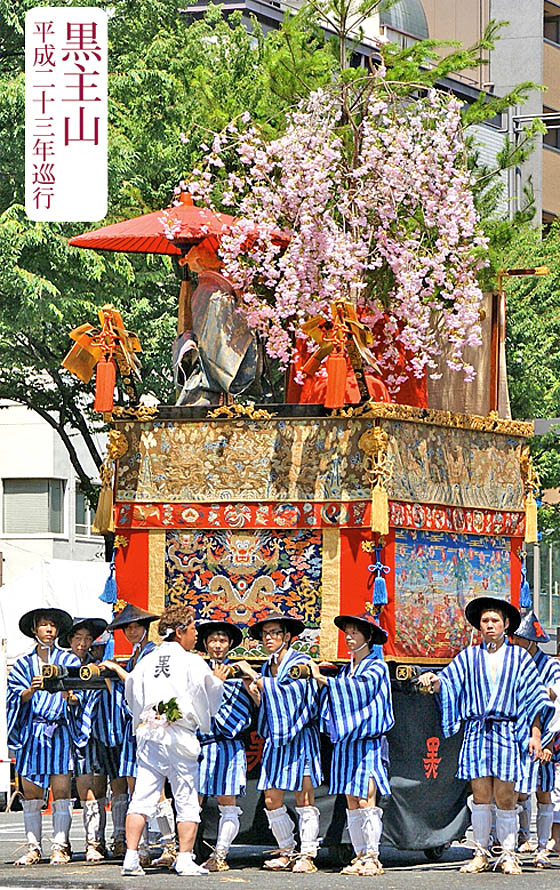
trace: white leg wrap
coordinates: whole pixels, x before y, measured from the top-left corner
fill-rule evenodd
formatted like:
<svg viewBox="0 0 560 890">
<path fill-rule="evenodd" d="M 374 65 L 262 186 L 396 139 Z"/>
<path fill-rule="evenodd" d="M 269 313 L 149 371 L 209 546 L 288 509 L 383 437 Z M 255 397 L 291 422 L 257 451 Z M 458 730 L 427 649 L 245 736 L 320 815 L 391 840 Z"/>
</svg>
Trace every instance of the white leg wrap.
<svg viewBox="0 0 560 890">
<path fill-rule="evenodd" d="M 28 846 L 41 850 L 42 828 L 42 816 L 43 800 L 23 800 L 24 827 Z"/>
<path fill-rule="evenodd" d="M 536 826 L 539 849 L 546 849 L 547 844 L 551 836 L 554 807 L 553 804 L 548 804 L 538 803 L 537 810 Z"/>
<path fill-rule="evenodd" d="M 498 841 L 502 847 L 504 853 L 514 853 L 516 849 L 517 831 L 518 823 L 516 810 L 503 810 L 496 808 L 496 831 Z"/>
<path fill-rule="evenodd" d="M 301 845 L 301 853 L 314 857 L 317 855 L 318 848 L 319 826 L 320 811 L 315 806 L 305 806 L 303 807 L 296 807 L 296 812 L 298 816 L 298 823 Z"/>
<path fill-rule="evenodd" d="M 529 797 L 525 800 L 518 801 L 517 810 L 519 822 L 519 832 L 523 839 L 525 841 L 529 840 L 530 836 L 531 812 L 531 798 Z"/>
<path fill-rule="evenodd" d="M 99 828 L 97 840 L 97 843 L 104 845 L 105 843 L 106 817 L 106 797 L 98 798 L 99 812 Z"/>
<path fill-rule="evenodd" d="M 489 841 L 494 815 L 492 804 L 477 804 L 473 802 L 472 807 L 472 825 L 474 844 L 479 848 L 485 851 L 488 850 Z"/>
<path fill-rule="evenodd" d="M 233 841 L 239 833 L 240 825 L 239 818 L 243 810 L 236 806 L 225 806 L 219 805 L 220 816 L 219 820 L 216 845 L 216 852 L 225 858 Z"/>
<path fill-rule="evenodd" d="M 364 839 L 365 853 L 378 855 L 379 851 L 379 847 L 382 831 L 382 821 L 383 811 L 378 807 L 369 807 L 359 811 L 362 815 L 362 831 Z"/>
<path fill-rule="evenodd" d="M 289 815 L 285 806 L 272 810 L 265 810 L 269 825 L 280 850 L 292 852 L 295 848 L 294 825 Z"/>
<path fill-rule="evenodd" d="M 156 816 L 158 828 L 162 836 L 162 843 L 166 844 L 175 841 L 176 828 L 175 823 L 175 818 L 171 801 L 166 798 L 158 803 L 156 811 Z"/>
<path fill-rule="evenodd" d="M 84 800 L 82 803 L 86 845 L 95 844 L 99 836 L 100 817 L 99 802 L 96 800 Z"/>
<path fill-rule="evenodd" d="M 69 846 L 69 836 L 72 817 L 73 801 L 70 799 L 53 800 L 52 807 L 52 813 L 53 833 L 52 842 L 53 846 Z"/>
<path fill-rule="evenodd" d="M 346 809 L 348 833 L 356 856 L 360 856 L 365 853 L 365 843 L 362 828 L 362 817 L 360 809 L 350 810 Z"/>
<path fill-rule="evenodd" d="M 113 839 L 124 839 L 125 835 L 125 821 L 128 804 L 128 796 L 125 792 L 114 796 L 112 799 L 111 809 L 113 825 Z"/>
<path fill-rule="evenodd" d="M 123 862 L 123 868 L 130 869 L 136 869 L 139 865 L 139 855 L 137 850 L 132 850 L 127 848 L 125 854 Z"/>
</svg>

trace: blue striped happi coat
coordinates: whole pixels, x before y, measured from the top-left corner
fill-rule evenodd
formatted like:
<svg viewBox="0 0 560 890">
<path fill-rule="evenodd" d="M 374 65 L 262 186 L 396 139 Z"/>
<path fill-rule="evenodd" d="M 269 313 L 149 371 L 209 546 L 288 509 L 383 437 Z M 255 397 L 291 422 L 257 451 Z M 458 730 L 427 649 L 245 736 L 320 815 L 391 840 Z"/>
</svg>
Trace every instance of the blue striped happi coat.
<svg viewBox="0 0 560 890">
<path fill-rule="evenodd" d="M 40 675 L 42 665 L 35 649 L 31 653 L 18 659 L 13 666 L 8 676 L 7 687 L 7 717 L 8 747 L 15 752 L 16 770 L 19 775 L 44 788 L 49 787 L 49 776 L 68 773 L 73 767 L 72 751 L 73 743 L 82 747 L 87 740 L 80 717 L 83 702 L 81 698 L 78 705 L 69 708 L 61 693 L 50 693 L 42 690 L 36 691 L 28 702 L 21 702 L 21 694 L 30 687 L 33 676 Z M 51 663 L 76 667 L 81 663 L 73 653 L 54 646 L 50 654 Z"/>
<path fill-rule="evenodd" d="M 199 733 L 198 737 L 201 745 L 201 753 L 199 777 L 199 793 L 208 796 L 236 796 L 245 794 L 246 786 L 246 763 L 245 746 L 239 735 L 250 726 L 252 715 L 252 701 L 245 688 L 241 679 L 225 682 L 222 703 L 217 714 L 212 719 L 212 731 L 207 734 Z"/>
<path fill-rule="evenodd" d="M 518 793 L 529 794 L 539 789 L 545 792 L 551 792 L 554 787 L 554 762 L 543 764 L 532 760 L 527 751 L 521 754 L 521 778 L 516 784 L 515 789 Z M 554 658 L 548 656 L 538 648 L 533 658 L 542 683 L 546 689 L 560 681 L 560 663 Z M 546 721 L 543 721 L 542 730 L 542 745 L 547 744 L 550 739 L 550 735 L 547 731 Z"/>
<path fill-rule="evenodd" d="M 271 677 L 270 660 L 263 664 L 262 672 L 264 683 L 258 715 L 258 733 L 264 740 L 260 777 L 256 789 L 301 790 L 304 776 L 308 774 L 314 787 L 318 787 L 322 781 L 318 724 L 318 688 L 315 680 L 292 680 L 289 676 L 289 670 L 292 666 L 310 661 L 306 654 L 289 648 L 279 667 L 276 677 Z"/>
<path fill-rule="evenodd" d="M 391 794 L 386 760 L 384 756 L 384 737 L 394 724 L 390 679 L 387 664 L 372 652 L 362 659 L 351 676 L 350 665 L 342 667 L 337 677 L 329 679 L 322 691 L 321 710 L 321 728 L 330 738 L 333 744 L 329 794 L 344 794 L 367 799 L 371 778 L 375 782 L 378 792 L 382 795 Z"/>
<path fill-rule="evenodd" d="M 92 715 L 92 743 L 95 772 L 108 775 L 110 781 L 120 776 L 120 763 L 126 717 L 124 706 L 124 684 L 119 681 L 112 681 L 111 690 L 97 690 Z"/>
<path fill-rule="evenodd" d="M 487 653 L 484 644 L 470 647 L 462 651 L 438 674 L 441 682 L 440 701 L 443 736 L 449 737 L 459 731 L 460 725 L 464 722 L 464 740 L 459 755 L 457 777 L 464 780 L 485 777 L 495 777 L 507 782 L 518 782 L 521 769 L 521 755 L 528 749 L 531 725 L 537 714 L 543 719 L 549 720 L 551 704 L 533 660 L 525 650 L 506 641 L 503 665 L 494 685 L 491 684 L 488 668 Z"/>
<path fill-rule="evenodd" d="M 137 771 L 137 756 L 136 739 L 132 727 L 132 716 L 124 698 L 124 693 L 123 684 L 120 684 L 122 692 L 122 703 L 124 719 L 124 724 L 122 746 L 120 760 L 119 775 L 122 777 L 136 777 Z M 134 666 L 135 667 L 145 655 L 149 654 L 157 646 L 153 641 L 149 641 L 141 651 Z M 132 655 L 126 665 L 125 669 L 129 672 L 133 669 L 133 660 Z"/>
</svg>

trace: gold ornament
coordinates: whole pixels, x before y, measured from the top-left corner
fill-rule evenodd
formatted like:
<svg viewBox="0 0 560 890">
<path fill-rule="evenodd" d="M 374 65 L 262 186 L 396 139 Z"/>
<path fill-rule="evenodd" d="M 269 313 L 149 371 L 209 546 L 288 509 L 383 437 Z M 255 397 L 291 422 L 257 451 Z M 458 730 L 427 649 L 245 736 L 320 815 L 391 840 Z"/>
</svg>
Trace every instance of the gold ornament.
<svg viewBox="0 0 560 890">
<path fill-rule="evenodd" d="M 373 426 L 362 434 L 358 442 L 359 446 L 365 454 L 365 471 L 371 487 L 371 530 L 385 536 L 389 534 L 389 520 L 388 497 L 386 485 L 393 475 L 393 460 L 387 455 L 388 433 L 380 427 Z"/>
</svg>

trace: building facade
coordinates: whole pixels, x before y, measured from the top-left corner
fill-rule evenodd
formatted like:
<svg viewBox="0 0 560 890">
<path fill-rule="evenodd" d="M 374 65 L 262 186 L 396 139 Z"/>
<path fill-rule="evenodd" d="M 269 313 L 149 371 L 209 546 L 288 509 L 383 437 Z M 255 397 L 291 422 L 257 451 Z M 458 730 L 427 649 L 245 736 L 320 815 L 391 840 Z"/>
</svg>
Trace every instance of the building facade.
<svg viewBox="0 0 560 890">
<path fill-rule="evenodd" d="M 0 551 L 2 555 L 2 583 L 10 581 L 41 559 L 89 560 L 104 559 L 103 537 L 91 534 L 92 514 L 79 484 L 68 454 L 57 432 L 34 412 L 20 405 L 5 403 L 0 408 L 0 494 L 2 503 L 0 533 Z M 73 441 L 81 463 L 94 481 L 97 477 L 97 471 L 90 455 L 79 436 L 75 435 Z"/>
</svg>

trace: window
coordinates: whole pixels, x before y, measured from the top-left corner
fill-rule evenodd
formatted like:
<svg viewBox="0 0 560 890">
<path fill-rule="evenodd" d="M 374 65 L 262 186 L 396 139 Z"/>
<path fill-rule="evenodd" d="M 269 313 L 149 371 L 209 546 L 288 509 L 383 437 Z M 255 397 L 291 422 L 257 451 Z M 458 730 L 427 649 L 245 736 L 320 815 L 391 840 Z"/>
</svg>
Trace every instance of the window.
<svg viewBox="0 0 560 890">
<path fill-rule="evenodd" d="M 75 495 L 75 531 L 76 535 L 82 535 L 89 536 L 91 533 L 91 509 L 83 491 L 77 485 Z"/>
<path fill-rule="evenodd" d="M 560 44 L 560 15 L 554 14 L 545 14 L 543 26 L 543 35 L 546 40 L 556 44 Z"/>
<path fill-rule="evenodd" d="M 543 135 L 543 145 L 545 145 L 560 150 L 560 112 L 557 112 L 558 116 L 554 118 L 550 118 L 544 121 L 548 131 Z M 549 107 L 543 106 L 543 114 L 554 114 L 556 110 Z"/>
<path fill-rule="evenodd" d="M 61 534 L 64 530 L 64 481 L 56 479 L 4 479 L 3 484 L 3 531 L 7 534 Z"/>
</svg>

